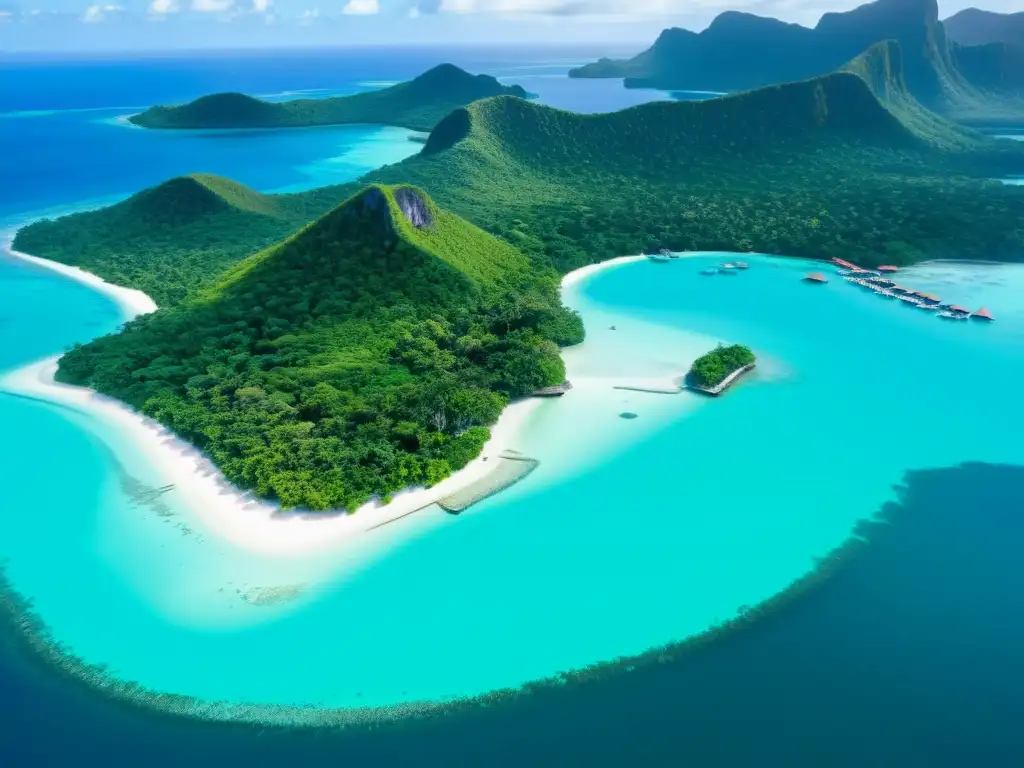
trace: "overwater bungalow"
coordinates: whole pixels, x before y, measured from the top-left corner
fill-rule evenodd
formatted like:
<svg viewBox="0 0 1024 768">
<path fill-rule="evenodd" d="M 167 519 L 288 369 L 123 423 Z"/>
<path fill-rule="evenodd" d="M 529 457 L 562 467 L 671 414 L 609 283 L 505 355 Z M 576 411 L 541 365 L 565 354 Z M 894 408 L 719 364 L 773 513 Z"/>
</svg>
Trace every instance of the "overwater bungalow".
<svg viewBox="0 0 1024 768">
<path fill-rule="evenodd" d="M 820 284 L 827 283 L 828 280 L 823 273 L 817 272 L 809 273 L 803 278 L 805 282 Z"/>
<path fill-rule="evenodd" d="M 939 309 L 939 305 L 933 303 L 929 303 L 922 301 L 917 304 L 918 308 L 927 310 L 938 311 Z"/>
<path fill-rule="evenodd" d="M 941 298 L 933 294 L 922 292 L 917 292 L 917 294 L 922 300 L 926 304 L 930 305 L 935 306 L 939 305 Z"/>
<path fill-rule="evenodd" d="M 971 314 L 970 310 L 966 308 L 959 305 L 949 305 L 949 311 L 953 313 L 962 314 L 966 316 Z"/>
<path fill-rule="evenodd" d="M 938 317 L 949 320 L 967 320 L 968 316 L 969 315 L 958 312 L 948 311 L 942 311 L 938 313 Z"/>
<path fill-rule="evenodd" d="M 994 318 L 990 311 L 986 308 L 983 307 L 975 311 L 971 316 L 972 318 L 991 322 Z"/>
<path fill-rule="evenodd" d="M 845 269 L 854 270 L 860 269 L 857 265 L 839 258 L 834 257 L 830 260 L 834 264 Z"/>
<path fill-rule="evenodd" d="M 883 273 L 895 273 L 900 269 L 896 266 L 892 265 L 881 265 L 877 267 L 877 271 Z"/>
</svg>

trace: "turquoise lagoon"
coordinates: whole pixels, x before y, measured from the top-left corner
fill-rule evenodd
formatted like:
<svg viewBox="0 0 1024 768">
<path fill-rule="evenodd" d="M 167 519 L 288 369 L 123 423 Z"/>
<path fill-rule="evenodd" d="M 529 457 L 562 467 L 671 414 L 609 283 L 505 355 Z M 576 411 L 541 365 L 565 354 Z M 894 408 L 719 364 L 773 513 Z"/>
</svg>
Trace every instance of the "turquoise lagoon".
<svg viewBox="0 0 1024 768">
<path fill-rule="evenodd" d="M 224 701 L 327 707 L 360 707 L 471 696 L 645 650 L 692 636 L 785 589 L 849 537 L 856 524 L 890 501 L 906 471 L 977 461 L 1024 464 L 1024 412 L 1012 406 L 1024 367 L 1024 268 L 1018 265 L 933 263 L 905 270 L 900 281 L 972 307 L 986 304 L 998 318 L 993 324 L 945 322 L 928 313 L 863 292 L 837 278 L 820 287 L 801 282 L 807 262 L 749 255 L 750 270 L 734 276 L 698 274 L 724 256 L 704 254 L 663 264 L 633 262 L 597 272 L 564 292 L 586 321 L 589 340 L 565 354 L 574 391 L 535 410 L 517 448 L 542 460 L 540 468 L 524 482 L 454 518 L 433 507 L 384 529 L 354 552 L 343 549 L 306 558 L 266 558 L 221 542 L 169 491 L 157 505 L 139 502 L 139 487 L 159 487 L 161 470 L 147 465 L 111 428 L 72 411 L 11 396 L 0 396 L 7 507 L 17 513 L 0 516 L 0 551 L 12 587 L 28 598 L 57 641 L 86 661 L 153 690 Z M 0 368 L 8 370 L 117 325 L 117 310 L 93 292 L 37 269 L 0 261 Z M 614 390 L 615 385 L 669 380 L 717 341 L 747 343 L 760 357 L 756 373 L 719 399 Z M 254 595 L 278 587 L 295 599 L 264 604 Z"/>
</svg>

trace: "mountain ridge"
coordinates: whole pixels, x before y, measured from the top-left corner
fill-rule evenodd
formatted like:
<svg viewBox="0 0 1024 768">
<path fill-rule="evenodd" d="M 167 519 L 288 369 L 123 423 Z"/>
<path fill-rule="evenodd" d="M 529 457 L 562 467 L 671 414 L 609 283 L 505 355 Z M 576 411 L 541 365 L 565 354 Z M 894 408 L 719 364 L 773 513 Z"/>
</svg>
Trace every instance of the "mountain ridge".
<svg viewBox="0 0 1024 768">
<path fill-rule="evenodd" d="M 974 8 L 967 8 L 944 20 L 943 23 L 951 39 L 964 46 L 973 46 L 1000 43 L 1024 46 L 1024 11 L 1013 13 L 1000 13 Z"/>
<path fill-rule="evenodd" d="M 1018 76 L 1024 80 L 1024 62 L 980 54 L 949 42 L 939 17 L 936 0 L 876 0 L 851 10 L 824 14 L 813 29 L 731 10 L 721 14 L 699 35 L 676 29 L 663 31 L 652 47 L 628 61 L 605 60 L 569 71 L 571 77 L 623 77 L 626 87 L 651 87 L 672 90 L 740 91 L 819 76 L 839 67 L 875 43 L 888 39 L 898 40 L 904 52 L 905 77 L 910 92 L 927 107 L 965 123 L 987 123 L 1024 119 L 1024 91 L 1014 84 Z M 969 59 L 969 66 L 959 66 L 962 59 Z"/>
</svg>

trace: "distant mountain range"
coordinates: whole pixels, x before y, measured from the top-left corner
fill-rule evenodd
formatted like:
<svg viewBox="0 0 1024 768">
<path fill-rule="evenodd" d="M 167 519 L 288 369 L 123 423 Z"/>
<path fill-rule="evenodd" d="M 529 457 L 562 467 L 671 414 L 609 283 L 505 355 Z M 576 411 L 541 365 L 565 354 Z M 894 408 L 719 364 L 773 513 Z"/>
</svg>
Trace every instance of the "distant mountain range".
<svg viewBox="0 0 1024 768">
<path fill-rule="evenodd" d="M 221 129 L 297 127 L 361 123 L 391 125 L 427 132 L 451 110 L 476 100 L 498 95 L 528 96 L 520 86 L 504 86 L 493 77 L 486 75 L 473 75 L 454 65 L 442 63 L 412 80 L 374 91 L 323 99 L 301 99 L 282 102 L 268 102 L 240 93 L 222 93 L 205 96 L 183 105 L 153 107 L 128 118 L 134 125 L 156 129 Z"/>
<path fill-rule="evenodd" d="M 1011 14 L 1004 14 L 972 8 L 961 11 L 942 22 L 950 39 L 964 46 L 974 46 L 992 43 L 1002 43 L 1024 46 L 1024 11 Z"/>
<path fill-rule="evenodd" d="M 648 87 L 671 90 L 711 90 L 732 92 L 815 77 L 836 69 L 878 41 L 896 40 L 903 53 L 903 72 L 908 89 L 924 106 L 964 122 L 1024 122 L 1024 62 L 1004 42 L 973 51 L 948 40 L 934 0 L 877 0 L 844 13 L 825 13 L 813 29 L 731 10 L 720 15 L 700 34 L 676 28 L 664 30 L 652 47 L 630 60 L 602 60 L 570 71 L 572 77 L 623 77 L 627 87 Z"/>
</svg>

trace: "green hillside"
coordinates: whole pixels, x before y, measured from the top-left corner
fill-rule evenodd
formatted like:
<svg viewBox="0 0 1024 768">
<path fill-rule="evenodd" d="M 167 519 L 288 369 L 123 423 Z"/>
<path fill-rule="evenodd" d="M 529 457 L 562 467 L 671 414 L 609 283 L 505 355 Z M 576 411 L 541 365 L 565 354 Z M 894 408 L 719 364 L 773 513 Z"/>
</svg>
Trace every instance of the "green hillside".
<svg viewBox="0 0 1024 768">
<path fill-rule="evenodd" d="M 582 340 L 580 319 L 560 306 L 555 274 L 535 269 L 523 253 L 436 206 L 418 189 L 369 186 L 285 241 L 239 262 L 199 296 L 129 323 L 123 332 L 74 348 L 61 359 L 58 379 L 92 387 L 151 415 L 208 454 L 231 481 L 290 507 L 353 509 L 375 495 L 383 497 L 414 484 L 433 484 L 477 455 L 508 397 L 562 381 L 565 372 L 556 346 Z"/>
<path fill-rule="evenodd" d="M 19 230 L 14 241 L 14 249 L 85 269 L 113 283 L 143 290 L 161 306 L 175 304 L 216 277 L 223 269 L 250 254 L 280 240 L 342 200 L 347 193 L 337 188 L 326 188 L 299 195 L 264 195 L 226 179 L 203 174 L 176 178 L 139 193 L 114 206 L 52 220 L 39 221 Z"/>
<path fill-rule="evenodd" d="M 180 106 L 156 106 L 129 118 L 135 125 L 157 129 L 224 129 L 313 126 L 343 124 L 386 124 L 427 132 L 450 111 L 476 100 L 498 95 L 528 96 L 520 86 L 503 86 L 492 76 L 470 74 L 452 64 L 442 64 L 409 81 L 379 90 L 325 99 L 303 99 L 274 103 L 235 93 L 209 95 Z"/>
<path fill-rule="evenodd" d="M 897 58 L 878 55 L 892 50 L 886 45 L 849 64 L 849 71 L 702 102 L 656 102 L 608 115 L 576 115 L 513 99 L 493 98 L 456 111 L 437 126 L 420 155 L 369 175 L 383 182 L 405 181 L 424 187 L 438 202 L 562 271 L 621 254 L 654 248 L 748 250 L 818 258 L 841 257 L 868 264 L 913 262 L 928 258 L 1019 259 L 1024 249 L 1023 192 L 985 179 L 1024 168 L 1024 146 L 984 138 L 927 113 L 899 87 Z M 884 105 L 872 91 L 888 89 Z"/>
</svg>

